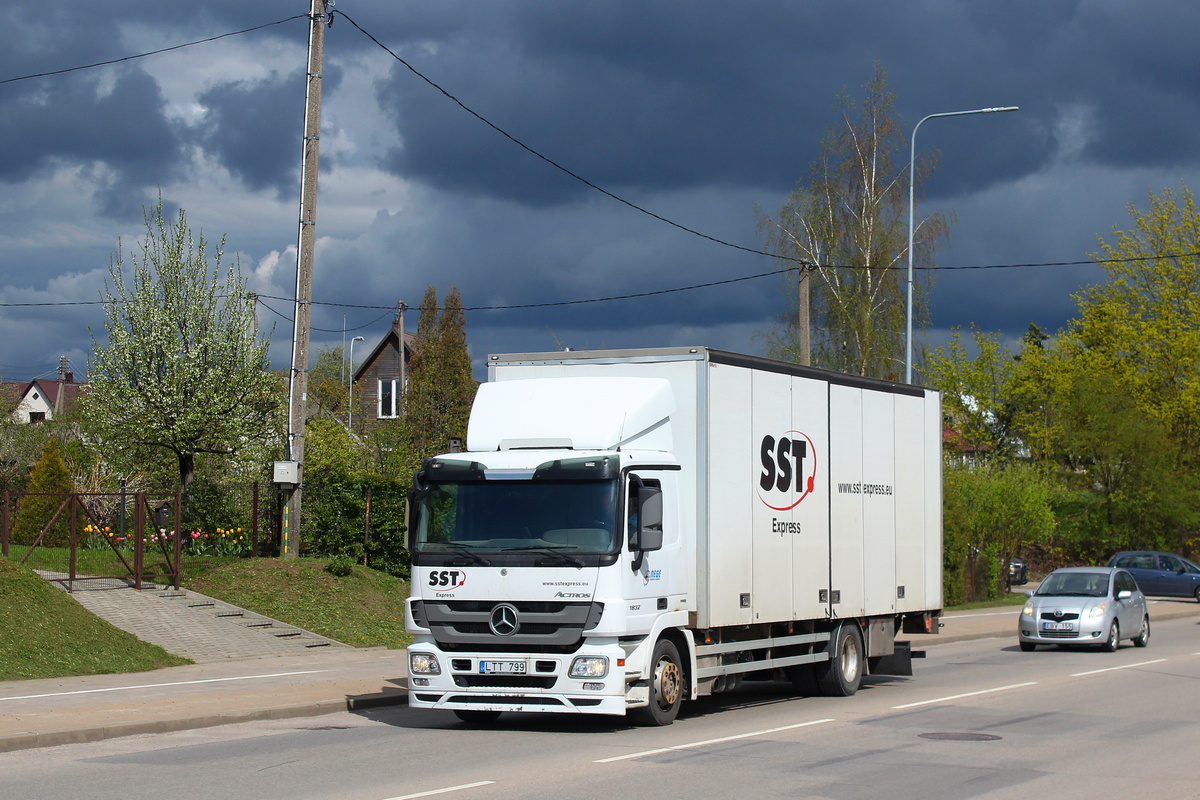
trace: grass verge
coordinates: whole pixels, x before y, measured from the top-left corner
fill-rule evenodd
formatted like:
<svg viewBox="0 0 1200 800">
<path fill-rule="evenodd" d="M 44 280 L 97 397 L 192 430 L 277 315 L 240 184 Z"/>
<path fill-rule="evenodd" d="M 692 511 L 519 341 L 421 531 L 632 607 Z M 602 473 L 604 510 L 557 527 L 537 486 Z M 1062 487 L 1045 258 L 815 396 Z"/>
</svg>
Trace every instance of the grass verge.
<svg viewBox="0 0 1200 800">
<path fill-rule="evenodd" d="M 6 559 L 0 559 L 0 673 L 0 681 L 9 680 L 146 671 L 162 667 L 193 663 L 145 642 L 97 617 L 81 606 L 67 594 L 25 568 L 19 567 Z"/>
<path fill-rule="evenodd" d="M 404 603 L 409 591 L 406 582 L 389 574 L 357 565 L 349 576 L 339 578 L 323 570 L 329 560 L 315 558 L 287 559 L 192 556 L 184 554 L 183 587 L 353 646 L 405 647 L 410 640 L 404 628 Z M 128 572 L 111 550 L 77 550 L 77 574 L 122 575 Z M 30 555 L 26 567 L 66 572 L 69 556 L 69 549 L 38 547 Z M 24 557 L 27 547 L 13 546 L 9 557 L 14 563 Z M 163 561 L 161 554 L 153 561 L 149 549 L 146 554 L 146 566 Z M 165 573 L 165 561 L 156 567 Z M 132 564 L 132 554 L 126 554 L 127 560 Z"/>
<path fill-rule="evenodd" d="M 353 646 L 382 646 L 401 649 L 411 641 L 404 628 L 404 602 L 408 595 L 407 583 L 395 576 L 357 565 L 347 577 L 337 577 L 323 570 L 328 560 L 315 558 L 277 559 L 198 558 L 185 561 L 184 587 Z"/>
<path fill-rule="evenodd" d="M 944 611 L 954 611 L 1008 606 L 1023 605 L 1028 600 L 1023 590 L 1011 592 L 1003 597 L 992 600 L 968 603 L 947 607 Z"/>
</svg>

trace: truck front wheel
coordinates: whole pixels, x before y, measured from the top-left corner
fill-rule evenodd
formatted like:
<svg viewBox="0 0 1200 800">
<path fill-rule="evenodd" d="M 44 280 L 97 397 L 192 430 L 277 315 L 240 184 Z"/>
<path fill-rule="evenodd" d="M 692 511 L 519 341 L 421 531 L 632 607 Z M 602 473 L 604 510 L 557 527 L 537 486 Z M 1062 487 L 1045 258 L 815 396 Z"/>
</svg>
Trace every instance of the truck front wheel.
<svg viewBox="0 0 1200 800">
<path fill-rule="evenodd" d="M 663 638 L 655 646 L 651 664 L 649 700 L 648 706 L 636 709 L 635 713 L 638 723 L 649 726 L 662 726 L 669 725 L 676 719 L 683 697 L 685 681 L 678 649 L 671 640 Z"/>
<path fill-rule="evenodd" d="M 838 626 L 831 635 L 829 646 L 829 661 L 816 664 L 817 681 L 822 693 L 827 696 L 849 696 L 854 694 L 859 687 L 865 662 L 863 655 L 863 641 L 857 626 L 852 623 L 845 623 Z"/>
</svg>

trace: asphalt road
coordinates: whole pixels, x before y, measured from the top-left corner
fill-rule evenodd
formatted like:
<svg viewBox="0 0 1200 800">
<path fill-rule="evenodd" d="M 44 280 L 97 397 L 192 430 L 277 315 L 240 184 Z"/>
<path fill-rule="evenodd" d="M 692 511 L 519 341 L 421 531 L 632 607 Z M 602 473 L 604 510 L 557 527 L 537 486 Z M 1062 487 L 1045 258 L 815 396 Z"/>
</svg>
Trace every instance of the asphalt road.
<svg viewBox="0 0 1200 800">
<path fill-rule="evenodd" d="M 1156 622 L 1149 648 L 1122 647 L 1115 653 L 1049 648 L 1022 654 L 1013 637 L 966 640 L 930 647 L 911 678 L 869 678 L 853 698 L 796 698 L 775 683 L 696 702 L 668 729 L 634 728 L 608 718 L 543 715 L 506 715 L 489 728 L 469 728 L 448 713 L 389 708 L 304 719 L 251 723 L 0 754 L 0 797 L 23 799 L 85 797 L 101 800 L 133 797 L 390 800 L 394 798 L 443 797 L 464 800 L 617 796 L 623 798 L 873 798 L 939 800 L 943 798 L 1200 798 L 1200 765 L 1195 744 L 1200 733 L 1200 621 L 1191 617 Z"/>
</svg>

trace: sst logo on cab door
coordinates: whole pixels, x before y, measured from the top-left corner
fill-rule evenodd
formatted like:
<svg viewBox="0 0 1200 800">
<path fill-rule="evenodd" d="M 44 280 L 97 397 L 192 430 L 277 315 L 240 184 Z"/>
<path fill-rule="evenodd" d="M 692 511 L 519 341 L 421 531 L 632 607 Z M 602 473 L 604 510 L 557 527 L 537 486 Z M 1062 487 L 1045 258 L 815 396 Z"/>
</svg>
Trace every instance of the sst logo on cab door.
<svg viewBox="0 0 1200 800">
<path fill-rule="evenodd" d="M 465 584 L 466 574 L 464 570 L 431 570 L 429 574 L 428 586 L 445 591 L 460 588 Z"/>
<path fill-rule="evenodd" d="M 791 430 L 778 437 L 767 435 L 762 438 L 759 449 L 760 472 L 758 494 L 762 503 L 773 510 L 786 511 L 794 508 L 813 492 L 816 472 L 816 452 L 811 439 L 800 431 Z"/>
</svg>

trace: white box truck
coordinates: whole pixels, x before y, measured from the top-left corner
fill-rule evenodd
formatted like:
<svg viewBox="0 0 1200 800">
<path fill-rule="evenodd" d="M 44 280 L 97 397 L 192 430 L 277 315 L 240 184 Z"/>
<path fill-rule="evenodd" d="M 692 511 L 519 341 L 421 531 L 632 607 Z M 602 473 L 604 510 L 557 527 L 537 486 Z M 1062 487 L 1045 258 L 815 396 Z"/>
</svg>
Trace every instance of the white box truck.
<svg viewBox="0 0 1200 800">
<path fill-rule="evenodd" d="M 941 409 L 937 391 L 697 347 L 489 356 L 488 373 L 471 410 L 465 451 L 428 458 L 416 476 L 410 504 L 411 594 L 407 607 L 410 706 L 451 710 L 464 720 L 485 723 L 506 710 L 635 715 L 647 724 L 670 724 L 683 701 L 731 689 L 748 679 L 787 679 L 803 694 L 853 695 L 865 671 L 911 674 L 910 652 L 897 633 L 937 633 L 942 604 Z"/>
</svg>

